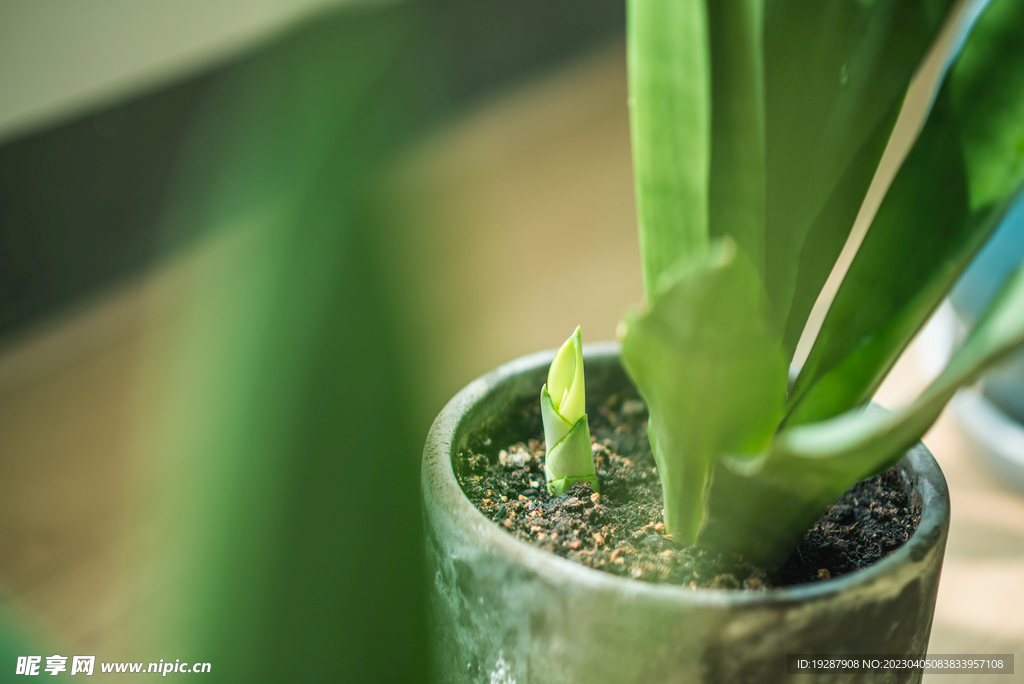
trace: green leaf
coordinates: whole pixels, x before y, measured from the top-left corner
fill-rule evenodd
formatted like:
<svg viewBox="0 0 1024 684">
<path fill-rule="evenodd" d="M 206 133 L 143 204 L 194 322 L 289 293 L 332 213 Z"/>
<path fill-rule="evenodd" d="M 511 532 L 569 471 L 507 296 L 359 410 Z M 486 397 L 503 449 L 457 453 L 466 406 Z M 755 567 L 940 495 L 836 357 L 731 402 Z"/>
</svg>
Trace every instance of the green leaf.
<svg viewBox="0 0 1024 684">
<path fill-rule="evenodd" d="M 872 141 L 903 97 L 910 78 L 931 43 L 952 1 L 912 2 L 893 0 L 826 0 L 810 3 L 787 0 L 768 0 L 765 13 L 765 55 L 767 146 L 767 283 L 769 296 L 781 320 L 787 322 L 798 287 L 816 297 L 829 271 L 816 271 L 813 277 L 799 278 L 802 254 L 810 229 L 831 230 L 838 234 L 829 241 L 842 244 L 853 223 L 841 220 L 817 222 L 830 201 L 858 206 L 866 189 L 861 179 L 875 170 L 883 147 Z M 804 304 L 793 313 L 801 319 L 784 327 L 801 328 L 810 308 Z"/>
<path fill-rule="evenodd" d="M 626 315 L 622 348 L 623 363 L 650 408 L 649 433 L 665 496 L 665 524 L 678 545 L 688 545 L 693 541 L 705 518 L 705 497 L 714 461 L 722 455 L 756 453 L 766 448 L 778 424 L 786 386 L 786 362 L 770 318 L 764 288 L 755 265 L 729 238 L 712 244 L 708 251 L 678 264 L 659 281 L 659 292 L 648 311 Z"/>
<path fill-rule="evenodd" d="M 1024 1 L 996 0 L 979 21 L 938 96 L 921 135 L 893 183 L 840 288 L 791 394 L 788 424 L 795 425 L 834 416 L 868 400 L 898 357 L 1014 202 L 1024 179 L 1024 79 L 1017 69 L 1003 68 L 1003 64 L 1020 65 L 1024 59 Z M 992 64 L 993 68 L 978 67 L 980 60 Z"/>
<path fill-rule="evenodd" d="M 629 0 L 627 16 L 629 95 L 630 118 L 640 244 L 645 290 L 649 299 L 654 296 L 659 277 L 679 259 L 702 250 L 708 242 L 708 192 L 711 139 L 710 77 L 707 14 L 703 0 Z"/>
<path fill-rule="evenodd" d="M 1021 65 L 1024 54 L 1024 4 L 1018 0 L 996 0 L 989 5 L 958 58 L 950 76 L 951 98 L 961 124 L 961 139 L 969 175 L 970 209 L 974 212 L 1002 203 L 1004 198 L 1015 193 L 1024 177 L 1024 70 Z"/>
<path fill-rule="evenodd" d="M 353 671 L 366 682 L 416 681 L 427 668 L 420 549 L 418 452 L 423 434 L 413 412 L 421 375 L 411 370 L 416 344 L 432 331 L 424 327 L 406 335 L 394 294 L 418 284 L 392 279 L 397 232 L 373 217 L 374 190 L 388 163 L 450 103 L 444 72 L 436 73 L 424 30 L 436 20 L 420 3 L 398 3 L 372 11 L 347 11 L 324 16 L 203 77 L 203 96 L 164 196 L 163 228 L 175 244 L 186 235 L 205 235 L 177 266 L 171 293 L 148 299 L 139 357 L 138 458 L 130 467 L 147 498 L 139 498 L 138 540 L 161 538 L 160 548 L 141 545 L 140 575 L 173 595 L 195 597 L 192 607 L 172 600 L 153 607 L 130 640 L 142 655 L 174 647 L 182 653 L 203 652 L 225 682 L 350 681 Z M 403 493 L 376 515 L 400 544 L 386 543 L 336 521 L 358 519 L 384 491 Z M 338 631 L 339 615 L 362 626 L 356 631 Z M 337 489 L 348 481 L 361 483 L 341 498 Z M 329 651 L 329 663 L 315 657 Z"/>
<path fill-rule="evenodd" d="M 940 377 L 909 407 L 898 412 L 854 410 L 826 421 L 783 430 L 767 456 L 747 461 L 723 461 L 715 471 L 709 499 L 710 521 L 697 543 L 729 551 L 742 553 L 749 559 L 772 567 L 782 563 L 815 521 L 851 484 L 891 466 L 927 431 L 958 388 L 975 380 L 984 370 L 999 361 L 1024 342 L 1024 267 L 1010 278 Z"/>
<path fill-rule="evenodd" d="M 711 50 L 712 88 L 712 143 L 709 197 L 709 230 L 712 237 L 731 236 L 764 274 L 766 187 L 763 33 L 763 0 L 741 0 L 737 2 L 709 2 L 708 7 Z"/>
<path fill-rule="evenodd" d="M 902 102 L 896 101 L 857 155 L 851 162 L 809 232 L 800 253 L 797 285 L 794 293 L 783 342 L 785 348 L 791 353 L 795 350 L 813 307 L 845 244 L 876 171 L 901 109 Z"/>
<path fill-rule="evenodd" d="M 968 217 L 966 183 L 957 131 L 945 91 L 939 95 L 934 112 L 889 191 L 833 303 L 791 393 L 790 403 L 796 406 L 788 420 L 791 425 L 832 417 L 865 401 L 886 374 L 900 352 L 926 320 L 961 269 L 986 237 Z"/>
</svg>

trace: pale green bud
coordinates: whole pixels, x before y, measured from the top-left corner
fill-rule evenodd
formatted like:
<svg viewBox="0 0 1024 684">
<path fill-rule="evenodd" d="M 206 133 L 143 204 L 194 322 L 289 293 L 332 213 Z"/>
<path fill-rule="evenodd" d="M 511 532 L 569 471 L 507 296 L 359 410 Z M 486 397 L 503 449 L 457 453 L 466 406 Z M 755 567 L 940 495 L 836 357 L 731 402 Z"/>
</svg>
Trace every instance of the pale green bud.
<svg viewBox="0 0 1024 684">
<path fill-rule="evenodd" d="M 585 413 L 585 388 L 582 353 L 581 330 L 578 326 L 573 335 L 562 345 L 550 367 L 547 384 L 556 410 L 568 423 L 573 424 Z"/>
<path fill-rule="evenodd" d="M 547 452 L 545 464 L 548 492 L 557 495 L 563 493 L 572 487 L 575 482 L 585 481 L 590 482 L 593 490 L 597 492 L 599 488 L 592 454 L 588 421 L 585 412 L 585 389 L 581 332 L 578 326 L 576 331 L 560 348 L 549 369 L 548 380 L 541 391 L 541 410 L 544 427 Z"/>
</svg>

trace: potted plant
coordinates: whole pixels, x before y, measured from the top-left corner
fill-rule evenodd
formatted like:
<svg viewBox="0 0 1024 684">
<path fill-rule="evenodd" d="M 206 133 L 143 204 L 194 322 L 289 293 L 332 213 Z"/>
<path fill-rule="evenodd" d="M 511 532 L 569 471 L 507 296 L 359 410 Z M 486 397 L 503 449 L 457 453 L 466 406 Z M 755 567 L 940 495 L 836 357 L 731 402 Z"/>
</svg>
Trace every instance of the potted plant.
<svg viewBox="0 0 1024 684">
<path fill-rule="evenodd" d="M 620 344 L 582 349 L 577 333 L 558 351 L 517 359 L 469 385 L 446 406 L 428 435 L 422 474 L 428 566 L 431 573 L 436 678 L 440 681 L 523 682 L 767 682 L 787 679 L 787 655 L 925 653 L 948 524 L 948 496 L 939 467 L 918 441 L 955 391 L 1024 342 L 1024 270 L 1012 275 L 940 377 L 912 405 L 894 413 L 865 408 L 882 378 L 1020 192 L 1024 175 L 1024 81 L 1017 68 L 1024 60 L 1024 0 L 993 0 L 951 66 L 922 130 L 870 224 L 803 365 L 789 372 L 810 312 L 846 241 L 893 126 L 907 83 L 951 4 L 837 0 L 805 6 L 772 1 L 632 0 L 627 4 L 631 123 L 646 303 L 623 319 Z M 742 582 L 725 571 L 709 587 L 671 582 L 679 567 L 695 579 L 708 557 L 776 572 L 834 503 L 860 481 L 884 471 L 921 519 L 897 551 L 862 569 L 831 579 L 827 567 L 807 585 L 767 588 L 755 570 Z M 655 582 L 618 576 L 622 553 L 643 555 L 615 524 L 602 526 L 587 539 L 573 537 L 587 520 L 608 515 L 614 488 L 630 478 L 660 482 L 663 512 L 633 533 L 653 538 L 666 569 Z M 595 420 L 611 406 L 619 407 L 607 426 L 626 427 L 625 412 L 644 418 L 653 463 L 626 476 Z M 920 681 L 920 669 L 875 673 L 879 681 Z M 512 483 L 484 479 L 497 472 L 517 473 L 519 497 L 510 497 Z M 648 442 L 634 438 L 625 462 L 646 455 Z M 606 572 L 567 559 L 587 555 Z M 816 682 L 850 676 L 826 671 Z M 559 528 L 540 523 L 564 515 Z"/>
</svg>

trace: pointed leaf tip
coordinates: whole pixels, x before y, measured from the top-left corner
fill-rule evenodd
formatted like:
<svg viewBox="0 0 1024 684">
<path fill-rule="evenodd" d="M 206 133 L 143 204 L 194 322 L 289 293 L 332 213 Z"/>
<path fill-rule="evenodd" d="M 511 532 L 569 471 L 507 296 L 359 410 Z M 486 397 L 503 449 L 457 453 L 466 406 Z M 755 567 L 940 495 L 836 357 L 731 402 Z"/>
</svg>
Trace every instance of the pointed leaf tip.
<svg viewBox="0 0 1024 684">
<path fill-rule="evenodd" d="M 585 386 L 583 372 L 582 345 L 580 328 L 578 326 L 575 331 L 559 349 L 550 367 L 548 377 L 548 386 L 554 408 L 568 423 L 575 423 L 585 412 Z"/>
<path fill-rule="evenodd" d="M 575 421 L 585 414 L 585 380 L 582 347 L 581 327 L 577 326 L 572 338 L 574 357 L 574 372 L 571 384 L 560 411 L 569 421 Z"/>
</svg>

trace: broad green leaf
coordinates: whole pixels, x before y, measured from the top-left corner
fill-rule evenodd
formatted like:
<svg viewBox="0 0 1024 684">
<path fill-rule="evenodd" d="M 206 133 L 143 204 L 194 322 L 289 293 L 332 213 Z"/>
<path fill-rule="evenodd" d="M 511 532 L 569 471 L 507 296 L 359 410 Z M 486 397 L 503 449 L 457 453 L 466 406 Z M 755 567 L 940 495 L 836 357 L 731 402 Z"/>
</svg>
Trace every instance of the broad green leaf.
<svg viewBox="0 0 1024 684">
<path fill-rule="evenodd" d="M 969 189 L 972 212 L 996 204 L 1015 191 L 1024 175 L 1024 70 L 1020 67 L 1024 53 L 1024 4 L 1018 0 L 996 0 L 989 6 L 958 59 L 950 77 L 951 98 L 962 124 L 962 141 L 966 163 L 969 169 Z"/>
<path fill-rule="evenodd" d="M 1024 268 L 1020 268 L 1008 281 L 945 370 L 912 405 L 894 414 L 881 410 L 854 410 L 824 421 L 788 429 L 779 434 L 767 456 L 750 461 L 725 461 L 716 468 L 709 498 L 710 522 L 698 540 L 700 544 L 744 554 L 747 558 L 771 566 L 779 565 L 797 545 L 806 531 L 851 484 L 891 466 L 927 431 L 958 388 L 973 381 L 985 370 L 1024 343 Z"/>
<path fill-rule="evenodd" d="M 878 385 L 902 349 L 923 324 L 960 269 L 950 269 L 946 264 L 964 265 L 984 239 L 968 216 L 966 185 L 957 129 L 950 110 L 946 91 L 941 92 L 933 113 L 885 198 L 834 301 L 791 394 L 790 404 L 797 406 L 788 420 L 791 425 L 834 416 L 865 401 L 868 391 Z"/>
<path fill-rule="evenodd" d="M 658 278 L 679 259 L 704 249 L 708 240 L 708 190 L 711 147 L 711 94 L 707 16 L 704 0 L 629 0 L 627 16 L 630 120 L 640 244 L 645 290 L 649 299 L 654 297 Z"/>
<path fill-rule="evenodd" d="M 868 400 L 894 362 L 1016 199 L 1024 178 L 1024 77 L 1003 64 L 1019 65 L 1024 59 L 1024 1 L 996 0 L 978 22 L 941 91 L 921 135 L 893 183 L 833 303 L 790 398 L 790 425 L 811 422 L 839 414 Z M 991 62 L 995 68 L 979 68 L 979 61 Z"/>
<path fill-rule="evenodd" d="M 423 30 L 434 16 L 410 2 L 383 9 L 326 16 L 210 75 L 174 180 L 167 191 L 164 229 L 175 242 L 185 234 L 210 236 L 200 252 L 188 258 L 171 307 L 148 324 L 139 361 L 142 384 L 137 471 L 149 494 L 138 516 L 153 523 L 139 528 L 146 583 L 172 596 L 193 596 L 193 605 L 158 601 L 139 624 L 138 653 L 155 653 L 173 646 L 179 653 L 204 652 L 226 682 L 350 681 L 355 670 L 367 682 L 416 680 L 426 668 L 420 576 L 416 449 L 423 439 L 411 417 L 418 375 L 408 370 L 413 335 L 398 335 L 402 321 L 390 294 L 402 283 L 390 280 L 394 233 L 371 217 L 372 191 L 386 163 L 449 102 L 442 74 L 434 74 Z M 374 516 L 400 544 L 384 544 L 336 521 L 359 519 L 383 491 L 405 492 Z M 339 615 L 361 626 L 357 631 L 339 631 Z M 344 482 L 360 482 L 341 498 L 336 493 Z M 424 99 L 423 92 L 437 93 L 440 102 Z M 329 651 L 330 663 L 315 657 Z"/>
<path fill-rule="evenodd" d="M 903 103 L 896 101 L 857 155 L 850 163 L 822 211 L 817 217 L 805 241 L 800 255 L 797 285 L 794 293 L 783 342 L 784 348 L 792 352 L 796 347 L 818 296 L 846 242 L 889 139 Z"/>
<path fill-rule="evenodd" d="M 901 2 L 897 0 L 823 0 L 811 3 L 788 0 L 768 0 L 765 11 L 765 57 L 767 144 L 767 283 L 769 295 L 781 322 L 788 320 L 798 284 L 816 296 L 828 274 L 827 269 L 801 279 L 799 270 L 806 240 L 811 228 L 838 232 L 829 242 L 842 244 L 853 223 L 836 220 L 815 226 L 830 200 L 859 205 L 865 190 L 861 179 L 875 170 L 883 148 L 871 142 L 905 93 L 910 78 L 931 43 L 952 1 L 948 0 L 929 2 Z M 803 305 L 793 314 L 805 318 L 810 309 Z M 784 326 L 802 328 L 803 320 Z M 839 187 L 849 181 L 853 187 Z"/>
<path fill-rule="evenodd" d="M 778 424 L 786 387 L 786 364 L 776 332 L 770 322 L 766 297 L 756 266 L 726 238 L 713 244 L 706 253 L 679 264 L 659 280 L 659 292 L 647 311 L 625 316 L 622 349 L 623 363 L 650 408 L 649 433 L 665 496 L 665 523 L 678 545 L 688 545 L 693 541 L 705 518 L 705 497 L 714 461 L 722 455 L 756 453 L 765 449 Z"/>
<path fill-rule="evenodd" d="M 731 236 L 764 275 L 766 190 L 763 34 L 763 0 L 742 0 L 738 2 L 708 2 L 711 53 L 712 95 L 712 143 L 709 196 L 709 232 L 712 237 Z"/>
</svg>

